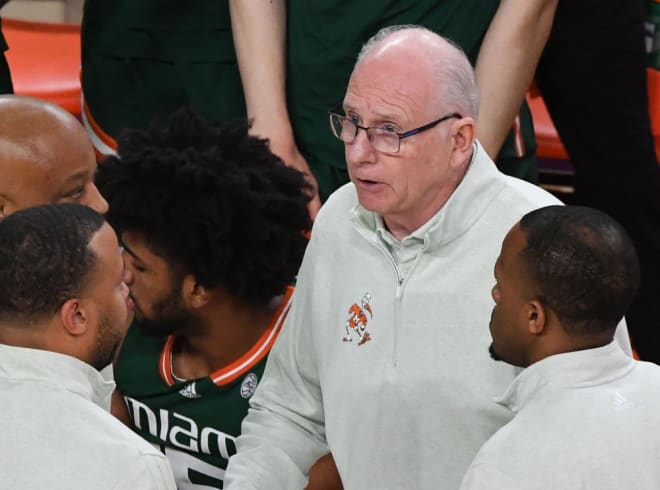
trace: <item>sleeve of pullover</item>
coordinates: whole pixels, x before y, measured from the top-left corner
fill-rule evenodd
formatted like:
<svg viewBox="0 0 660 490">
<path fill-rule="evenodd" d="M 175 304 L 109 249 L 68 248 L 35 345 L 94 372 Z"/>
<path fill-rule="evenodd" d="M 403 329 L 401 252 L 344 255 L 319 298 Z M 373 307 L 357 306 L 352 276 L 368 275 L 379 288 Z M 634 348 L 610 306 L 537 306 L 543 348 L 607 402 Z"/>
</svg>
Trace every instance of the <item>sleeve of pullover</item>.
<svg viewBox="0 0 660 490">
<path fill-rule="evenodd" d="M 111 488 L 114 490 L 176 490 L 176 486 L 171 467 L 165 455 L 161 454 L 142 454 L 130 465 L 126 466 L 125 470 L 121 476 L 121 480 L 116 485 Z"/>
<path fill-rule="evenodd" d="M 309 468 L 319 457 L 328 452 L 325 438 L 323 406 L 313 334 L 315 320 L 310 303 L 310 288 L 324 286 L 314 283 L 313 264 L 317 259 L 315 243 L 313 238 L 309 243 L 300 272 L 291 310 L 281 333 L 269 356 L 263 378 L 250 402 L 251 407 L 242 425 L 242 433 L 237 442 L 237 454 L 230 459 L 224 482 L 228 490 L 247 489 L 289 490 L 304 488 Z"/>
</svg>

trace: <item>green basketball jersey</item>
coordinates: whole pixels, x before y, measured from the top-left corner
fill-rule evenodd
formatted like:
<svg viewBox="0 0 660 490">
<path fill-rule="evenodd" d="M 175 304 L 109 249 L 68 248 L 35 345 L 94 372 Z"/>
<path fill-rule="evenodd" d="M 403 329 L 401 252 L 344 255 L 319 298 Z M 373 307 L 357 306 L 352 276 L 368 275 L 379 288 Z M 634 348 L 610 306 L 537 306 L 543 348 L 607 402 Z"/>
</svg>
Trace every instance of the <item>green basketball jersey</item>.
<svg viewBox="0 0 660 490">
<path fill-rule="evenodd" d="M 240 425 L 248 410 L 248 403 L 263 373 L 267 356 L 279 333 L 290 306 L 293 289 L 289 287 L 270 325 L 256 344 L 240 358 L 206 377 L 192 380 L 178 380 L 172 370 L 172 349 L 175 342 L 175 336 L 147 336 L 135 325 L 130 328 L 115 366 L 116 383 L 124 398 L 134 430 L 165 453 L 170 461 L 179 490 L 223 488 L 223 479 L 228 460 L 236 451 L 235 441 L 240 433 Z"/>
</svg>

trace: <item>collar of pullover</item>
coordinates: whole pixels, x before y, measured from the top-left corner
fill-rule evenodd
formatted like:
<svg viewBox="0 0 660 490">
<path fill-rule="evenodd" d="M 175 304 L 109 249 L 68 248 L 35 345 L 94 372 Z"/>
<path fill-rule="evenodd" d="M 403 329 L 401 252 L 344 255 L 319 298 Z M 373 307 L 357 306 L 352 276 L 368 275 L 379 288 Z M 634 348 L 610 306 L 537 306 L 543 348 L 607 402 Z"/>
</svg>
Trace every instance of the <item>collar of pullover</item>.
<svg viewBox="0 0 660 490">
<path fill-rule="evenodd" d="M 45 384 L 52 388 L 65 390 L 76 394 L 91 401 L 105 410 L 109 412 L 111 396 L 115 386 L 114 382 L 105 380 L 99 371 L 83 361 L 67 355 L 38 349 L 27 348 L 4 345 L 0 344 L 0 377 L 12 380 L 35 383 L 35 392 L 39 390 L 39 384 Z"/>
<path fill-rule="evenodd" d="M 488 208 L 490 204 L 506 185 L 504 176 L 500 173 L 479 142 L 475 140 L 473 155 L 465 175 L 456 189 L 442 208 L 426 223 L 408 237 L 404 237 L 402 242 L 411 237 L 423 240 L 425 249 L 433 250 L 442 247 L 467 231 Z M 389 233 L 384 229 L 382 218 L 375 213 L 367 210 L 358 204 L 352 209 L 352 219 L 360 232 L 372 240 L 378 238 L 378 231 Z"/>
<path fill-rule="evenodd" d="M 516 377 L 502 397 L 494 401 L 515 412 L 519 411 L 529 401 L 551 391 L 568 388 L 583 388 L 603 384 L 626 375 L 634 368 L 635 361 L 622 351 L 617 341 L 613 341 L 602 347 L 554 355 L 537 362 L 525 369 Z"/>
</svg>

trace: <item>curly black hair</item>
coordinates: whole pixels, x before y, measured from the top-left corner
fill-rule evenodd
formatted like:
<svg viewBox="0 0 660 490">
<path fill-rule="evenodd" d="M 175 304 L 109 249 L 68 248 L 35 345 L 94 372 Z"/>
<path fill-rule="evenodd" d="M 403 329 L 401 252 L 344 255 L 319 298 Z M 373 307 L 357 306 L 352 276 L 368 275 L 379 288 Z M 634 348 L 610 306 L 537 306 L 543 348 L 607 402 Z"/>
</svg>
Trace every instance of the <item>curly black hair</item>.
<svg viewBox="0 0 660 490">
<path fill-rule="evenodd" d="M 305 232 L 312 227 L 306 206 L 312 192 L 302 173 L 287 166 L 269 150 L 267 141 L 248 134 L 249 124 L 245 121 L 232 121 L 221 126 L 211 124 L 192 108 L 183 108 L 172 114 L 164 124 L 154 121 L 147 130 L 127 130 L 118 138 L 118 156 L 109 157 L 99 167 L 96 184 L 111 207 L 106 217 L 117 232 L 134 231 L 141 232 L 154 252 L 194 275 L 199 283 L 210 288 L 221 287 L 236 297 L 253 304 L 264 304 L 284 291 L 297 274 L 307 242 Z"/>
<path fill-rule="evenodd" d="M 636 251 L 627 233 L 616 221 L 603 212 L 591 208 L 578 206 L 548 206 L 528 213 L 520 220 L 520 226 L 527 239 L 527 244 L 521 255 L 528 273 L 541 292 L 541 300 L 553 310 L 567 333 L 580 334 L 597 333 L 615 329 L 633 300 L 639 284 L 640 272 Z"/>
<path fill-rule="evenodd" d="M 0 321 L 19 322 L 27 327 L 33 322 L 54 314 L 66 301 L 79 295 L 89 280 L 97 261 L 97 256 L 88 244 L 105 222 L 103 217 L 92 209 L 82 205 L 69 203 L 44 205 L 19 211 L 0 221 Z"/>
</svg>

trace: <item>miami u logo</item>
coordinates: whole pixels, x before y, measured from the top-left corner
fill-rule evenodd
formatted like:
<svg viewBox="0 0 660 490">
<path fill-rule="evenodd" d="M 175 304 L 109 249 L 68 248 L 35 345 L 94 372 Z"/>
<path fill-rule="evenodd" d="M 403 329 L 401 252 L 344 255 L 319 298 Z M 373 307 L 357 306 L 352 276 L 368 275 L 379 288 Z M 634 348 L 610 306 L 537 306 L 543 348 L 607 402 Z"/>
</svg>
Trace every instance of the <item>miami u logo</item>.
<svg viewBox="0 0 660 490">
<path fill-rule="evenodd" d="M 345 336 L 341 339 L 345 342 L 352 342 L 354 335 L 358 340 L 358 345 L 362 345 L 371 339 L 370 335 L 366 329 L 368 322 L 373 316 L 371 305 L 370 307 L 371 297 L 369 293 L 365 293 L 361 300 L 361 304 L 354 303 L 348 310 L 348 318 L 345 323 Z"/>
</svg>

